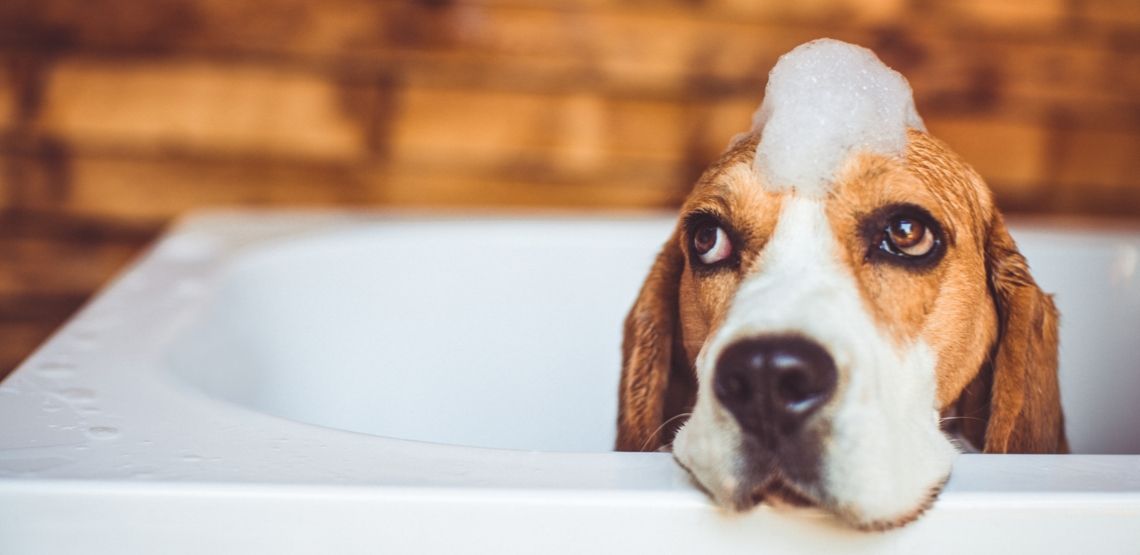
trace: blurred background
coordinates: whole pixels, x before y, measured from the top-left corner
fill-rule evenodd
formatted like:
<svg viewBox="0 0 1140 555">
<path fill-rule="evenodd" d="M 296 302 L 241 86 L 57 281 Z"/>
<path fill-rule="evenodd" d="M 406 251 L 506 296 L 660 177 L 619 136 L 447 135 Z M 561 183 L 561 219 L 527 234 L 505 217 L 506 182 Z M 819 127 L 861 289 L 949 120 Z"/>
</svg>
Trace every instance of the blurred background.
<svg viewBox="0 0 1140 555">
<path fill-rule="evenodd" d="M 0 4 L 0 377 L 12 368 L 179 214 L 203 207 L 670 209 L 677 206 L 696 176 L 749 121 L 777 56 L 804 41 L 827 35 L 867 46 L 909 78 L 929 128 L 971 162 L 994 187 L 1001 207 L 1012 214 L 1091 217 L 1140 223 L 1140 0 L 665 0 L 428 0 L 396 2 L 353 0 L 3 0 Z"/>
</svg>

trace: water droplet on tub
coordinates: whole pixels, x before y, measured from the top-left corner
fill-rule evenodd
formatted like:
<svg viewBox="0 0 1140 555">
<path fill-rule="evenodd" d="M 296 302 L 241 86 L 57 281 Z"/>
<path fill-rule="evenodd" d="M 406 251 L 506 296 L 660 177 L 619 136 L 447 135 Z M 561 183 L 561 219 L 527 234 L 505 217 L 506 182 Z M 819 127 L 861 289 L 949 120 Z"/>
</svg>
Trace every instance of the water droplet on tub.
<svg viewBox="0 0 1140 555">
<path fill-rule="evenodd" d="M 87 388 L 70 388 L 59 391 L 59 395 L 66 400 L 70 402 L 88 402 L 94 400 L 95 396 L 95 392 L 91 389 Z"/>
<path fill-rule="evenodd" d="M 94 426 L 87 429 L 87 435 L 93 439 L 113 439 L 119 437 L 119 431 L 117 428 L 105 426 Z"/>
<path fill-rule="evenodd" d="M 182 460 L 188 462 L 193 462 L 195 463 L 200 462 L 204 459 L 202 456 L 195 454 L 186 454 L 182 456 Z"/>
<path fill-rule="evenodd" d="M 79 411 L 85 414 L 97 414 L 101 413 L 101 409 L 97 407 L 93 406 L 84 406 L 79 409 Z"/>
<path fill-rule="evenodd" d="M 49 397 L 45 398 L 41 406 L 42 410 L 46 412 L 56 412 L 64 408 L 64 404 L 58 400 L 54 398 Z"/>
<path fill-rule="evenodd" d="M 36 372 L 40 376 L 51 379 L 64 379 L 74 376 L 75 372 L 74 364 L 68 361 L 57 360 L 55 361 L 46 361 L 38 366 Z"/>
</svg>

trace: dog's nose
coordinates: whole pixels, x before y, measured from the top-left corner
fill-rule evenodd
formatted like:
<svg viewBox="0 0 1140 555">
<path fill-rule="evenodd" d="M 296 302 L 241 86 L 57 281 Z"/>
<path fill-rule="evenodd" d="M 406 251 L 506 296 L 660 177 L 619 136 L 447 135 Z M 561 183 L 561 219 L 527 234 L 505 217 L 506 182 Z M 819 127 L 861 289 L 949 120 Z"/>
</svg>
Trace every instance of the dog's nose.
<svg viewBox="0 0 1140 555">
<path fill-rule="evenodd" d="M 798 336 L 765 336 L 736 341 L 722 351 L 715 370 L 714 391 L 723 406 L 731 412 L 746 433 L 760 436 L 770 441 L 794 433 L 807 417 L 826 402 L 836 387 L 837 373 L 833 359 L 824 348 L 814 341 Z"/>
</svg>

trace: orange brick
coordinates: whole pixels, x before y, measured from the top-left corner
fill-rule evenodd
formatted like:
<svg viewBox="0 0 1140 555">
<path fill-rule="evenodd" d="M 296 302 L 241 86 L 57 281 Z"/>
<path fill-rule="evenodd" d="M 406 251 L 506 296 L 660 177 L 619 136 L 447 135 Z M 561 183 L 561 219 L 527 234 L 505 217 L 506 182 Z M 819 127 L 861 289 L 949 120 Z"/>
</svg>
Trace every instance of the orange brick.
<svg viewBox="0 0 1140 555">
<path fill-rule="evenodd" d="M 680 157 L 691 132 L 684 106 L 673 102 L 608 99 L 589 94 L 551 95 L 444 89 L 412 88 L 402 92 L 392 136 L 393 155 L 397 159 L 440 158 L 442 163 L 458 162 L 503 163 L 526 157 L 543 157 L 562 164 L 597 166 L 611 158 L 629 157 L 673 161 Z"/>
<path fill-rule="evenodd" d="M 158 150 L 167 149 L 224 153 L 269 153 L 319 159 L 348 159 L 361 156 L 365 149 L 362 127 L 341 109 L 338 87 L 320 75 L 276 70 L 259 66 L 233 66 L 191 62 L 173 63 L 105 63 L 70 61 L 57 66 L 52 72 L 41 123 L 44 130 L 66 137 L 81 146 Z"/>
<path fill-rule="evenodd" d="M 771 20 L 816 21 L 839 21 L 867 24 L 893 20 L 900 17 L 906 5 L 905 0 L 802 0 L 794 2 L 757 2 L 746 0 L 716 0 L 702 4 L 701 11 L 715 13 L 719 15 Z"/>
<path fill-rule="evenodd" d="M 137 252 L 137 245 L 106 242 L 92 244 L 92 241 L 42 238 L 23 238 L 19 239 L 3 238 L 0 242 L 0 258 L 6 261 L 0 271 L 0 296 L 53 295 L 84 295 L 94 291 L 125 265 Z"/>
<path fill-rule="evenodd" d="M 584 76 L 594 88 L 652 91 L 679 91 L 699 86 L 693 76 L 707 76 L 722 80 L 749 78 L 762 79 L 777 56 L 795 45 L 821 35 L 818 28 L 782 25 L 779 21 L 749 21 L 727 17 L 709 17 L 703 12 L 675 9 L 650 10 L 622 8 L 568 9 L 558 10 L 493 6 L 465 8 L 471 15 L 457 19 L 447 35 L 429 47 L 432 52 L 464 56 L 474 64 L 488 64 L 494 69 L 521 63 L 542 63 Z M 538 79 L 531 85 L 542 86 Z"/>
<path fill-rule="evenodd" d="M 925 122 L 931 134 L 943 140 L 966 161 L 974 167 L 992 187 L 1008 195 L 1026 195 L 1052 177 L 1046 174 L 1048 129 L 1038 126 L 977 119 L 929 119 Z"/>
<path fill-rule="evenodd" d="M 369 196 L 352 170 L 336 165 L 204 158 L 190 159 L 139 156 L 120 157 L 78 156 L 71 161 L 69 195 L 58 208 L 64 212 L 148 222 L 167 220 L 191 210 L 218 207 L 250 207 L 349 206 L 358 204 Z"/>
<path fill-rule="evenodd" d="M 1140 2 L 1133 0 L 1083 0 L 1074 3 L 1075 10 L 1081 18 L 1099 25 L 1132 27 L 1134 33 L 1136 25 L 1140 25 Z"/>
<path fill-rule="evenodd" d="M 557 100 L 547 96 L 499 92 L 483 92 L 452 90 L 412 89 L 400 94 L 392 129 L 391 148 L 395 158 L 452 156 L 467 160 L 493 161 L 498 159 L 511 158 L 530 152 L 553 148 L 557 140 L 553 126 L 557 118 Z"/>
<path fill-rule="evenodd" d="M 15 85 L 10 78 L 8 72 L 0 71 L 0 132 L 7 130 L 13 125 L 15 116 L 15 110 L 16 96 Z"/>
<path fill-rule="evenodd" d="M 1071 130 L 1059 139 L 1064 154 L 1054 162 L 1056 167 L 1056 179 L 1062 186 L 1073 187 L 1089 186 L 1102 189 L 1140 189 L 1140 136 L 1134 133 L 1087 130 Z"/>
<path fill-rule="evenodd" d="M 1021 31 L 1028 27 L 1056 27 L 1063 23 L 1070 3 L 1065 0 L 956 0 L 952 2 L 944 2 L 933 4 L 941 8 L 940 13 L 955 19 L 954 23 L 1016 31 Z"/>
<path fill-rule="evenodd" d="M 674 207 L 679 203 L 685 188 L 676 183 L 676 168 L 657 165 L 606 168 L 598 171 L 575 172 L 565 171 L 544 176 L 544 181 L 528 179 L 524 176 L 498 174 L 473 168 L 399 165 L 374 177 L 383 184 L 375 188 L 377 196 L 374 202 L 385 205 L 424 206 L 455 208 L 520 207 L 636 209 Z"/>
<path fill-rule="evenodd" d="M 606 149 L 620 155 L 627 155 L 651 160 L 672 161 L 684 156 L 686 146 L 692 139 L 699 122 L 694 121 L 689 109 L 680 103 L 663 101 L 614 100 L 607 105 L 606 117 L 608 125 L 605 130 Z"/>
<path fill-rule="evenodd" d="M 753 114 L 758 108 L 762 99 L 762 92 L 758 91 L 754 99 L 749 98 L 732 100 L 712 103 L 706 107 L 707 111 L 703 114 L 700 123 L 703 131 L 700 143 L 706 158 L 710 158 L 723 152 L 735 136 L 740 133 L 749 131 L 751 127 Z"/>
</svg>

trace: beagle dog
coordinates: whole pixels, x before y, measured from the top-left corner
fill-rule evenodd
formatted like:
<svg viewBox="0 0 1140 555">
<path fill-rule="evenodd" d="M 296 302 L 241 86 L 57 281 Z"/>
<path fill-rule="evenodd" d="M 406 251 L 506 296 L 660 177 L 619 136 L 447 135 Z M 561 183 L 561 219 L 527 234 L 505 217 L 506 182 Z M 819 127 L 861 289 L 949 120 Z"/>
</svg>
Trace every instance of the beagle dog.
<svg viewBox="0 0 1140 555">
<path fill-rule="evenodd" d="M 905 79 L 864 48 L 824 38 L 801 46 L 782 57 L 770 74 L 764 100 L 749 131 L 738 136 L 700 178 L 683 204 L 679 221 L 657 258 L 625 323 L 616 448 L 623 451 L 672 450 L 676 459 L 721 507 L 746 511 L 762 501 L 819 506 L 861 529 L 886 529 L 913 521 L 929 506 L 947 479 L 956 453 L 1067 453 L 1057 378 L 1058 316 L 1050 296 L 1038 289 L 982 178 L 946 146 L 924 130 Z"/>
</svg>

